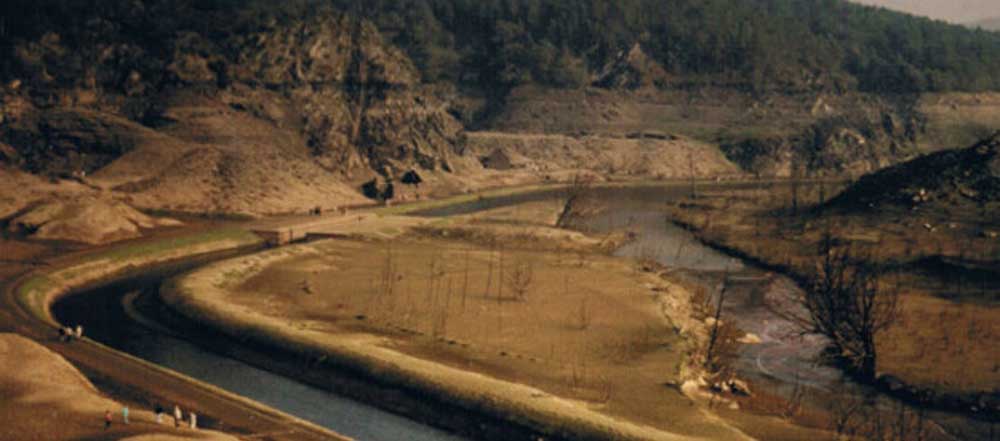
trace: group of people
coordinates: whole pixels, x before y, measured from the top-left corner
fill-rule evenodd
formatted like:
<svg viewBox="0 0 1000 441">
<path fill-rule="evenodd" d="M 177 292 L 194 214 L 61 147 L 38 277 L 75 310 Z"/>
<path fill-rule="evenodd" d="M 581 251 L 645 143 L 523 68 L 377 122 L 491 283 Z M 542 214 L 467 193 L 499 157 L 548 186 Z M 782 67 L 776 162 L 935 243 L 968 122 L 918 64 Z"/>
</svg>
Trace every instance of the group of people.
<svg viewBox="0 0 1000 441">
<path fill-rule="evenodd" d="M 173 409 L 173 420 L 175 428 L 179 428 L 183 419 L 183 413 L 179 406 L 175 405 Z M 154 411 L 155 415 L 155 420 L 157 424 L 163 424 L 163 417 L 165 413 L 165 409 L 160 404 L 156 404 Z M 188 424 L 191 429 L 197 429 L 197 414 L 192 411 L 188 411 Z M 106 431 L 111 428 L 113 421 L 112 411 L 106 410 L 104 418 L 105 423 L 104 427 Z M 122 411 L 122 420 L 124 424 L 129 425 L 129 410 L 128 406 L 123 406 Z"/>
<path fill-rule="evenodd" d="M 59 328 L 59 336 L 61 341 L 68 342 L 74 339 L 81 339 L 83 334 L 83 328 L 81 324 L 74 327 L 64 326 Z M 173 409 L 173 419 L 175 428 L 180 426 L 183 420 L 183 413 L 179 406 L 175 405 Z M 155 420 L 157 424 L 163 424 L 165 410 L 160 404 L 156 404 L 154 411 L 155 415 Z M 113 416 L 111 410 L 106 410 L 104 417 L 104 427 L 106 431 L 111 428 L 113 421 Z M 197 414 L 191 410 L 188 414 L 188 424 L 191 429 L 197 429 Z M 127 425 L 129 424 L 129 407 L 126 405 L 121 408 L 122 422 Z"/>
<path fill-rule="evenodd" d="M 68 326 L 60 327 L 59 332 L 60 340 L 66 342 L 70 341 L 75 338 L 76 339 L 81 339 L 83 334 L 83 329 L 82 325 L 78 325 L 74 328 Z"/>
</svg>

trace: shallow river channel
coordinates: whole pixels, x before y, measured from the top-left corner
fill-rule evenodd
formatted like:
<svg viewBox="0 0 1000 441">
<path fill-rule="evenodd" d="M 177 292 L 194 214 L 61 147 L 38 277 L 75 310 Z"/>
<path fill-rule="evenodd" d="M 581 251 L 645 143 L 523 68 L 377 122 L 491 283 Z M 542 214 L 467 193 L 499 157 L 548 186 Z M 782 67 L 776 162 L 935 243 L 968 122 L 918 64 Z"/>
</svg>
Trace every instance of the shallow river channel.
<svg viewBox="0 0 1000 441">
<path fill-rule="evenodd" d="M 700 285 L 716 298 L 726 280 L 727 292 L 721 317 L 723 321 L 729 320 L 752 337 L 752 342 L 741 345 L 734 367 L 738 377 L 750 381 L 754 388 L 787 398 L 799 397 L 803 405 L 824 410 L 837 408 L 832 404 L 866 400 L 888 414 L 908 406 L 869 387 L 856 383 L 839 368 L 819 362 L 827 341 L 818 335 L 803 335 L 797 326 L 773 312 L 775 308 L 789 310 L 797 308 L 801 317 L 805 311 L 788 300 L 796 297 L 801 288 L 788 277 L 772 273 L 703 245 L 689 232 L 673 224 L 665 210 L 665 203 L 688 190 L 673 188 L 656 191 L 625 189 L 600 197 L 605 209 L 599 214 L 576 223 L 575 228 L 594 233 L 628 230 L 634 233 L 635 239 L 617 250 L 614 255 L 627 258 L 654 259 L 672 271 L 675 276 Z M 926 414 L 928 420 L 925 439 L 942 440 L 990 440 L 990 429 L 987 423 L 959 414 L 931 411 Z"/>
</svg>

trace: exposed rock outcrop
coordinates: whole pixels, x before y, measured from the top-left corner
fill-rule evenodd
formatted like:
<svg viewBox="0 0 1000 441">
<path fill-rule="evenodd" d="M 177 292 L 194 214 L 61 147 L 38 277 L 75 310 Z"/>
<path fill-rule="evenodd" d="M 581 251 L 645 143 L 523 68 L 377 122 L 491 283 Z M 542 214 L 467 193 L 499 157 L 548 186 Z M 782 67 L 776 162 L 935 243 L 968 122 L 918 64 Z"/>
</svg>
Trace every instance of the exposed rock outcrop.
<svg viewBox="0 0 1000 441">
<path fill-rule="evenodd" d="M 869 108 L 857 115 L 841 115 L 821 118 L 796 133 L 785 135 L 753 136 L 722 143 L 721 147 L 726 156 L 749 172 L 767 176 L 862 175 L 911 158 L 917 154 L 916 133 L 921 123 L 915 115 L 885 108 L 880 104 L 869 104 Z"/>
<path fill-rule="evenodd" d="M 120 193 L 136 207 L 162 210 L 260 215 L 364 202 L 356 186 L 376 174 L 395 179 L 408 170 L 448 174 L 472 162 L 455 159 L 462 150 L 463 129 L 438 99 L 420 88 L 416 70 L 405 54 L 386 42 L 370 22 L 328 10 L 312 10 L 300 16 L 283 16 L 284 11 L 270 11 L 271 18 L 249 20 L 256 26 L 240 25 L 242 16 L 217 28 L 204 27 L 221 17 L 196 20 L 159 40 L 114 31 L 118 21 L 146 20 L 163 5 L 156 3 L 122 11 L 123 17 L 98 19 L 90 29 L 66 31 L 86 34 L 86 42 L 70 41 L 51 31 L 32 41 L 15 42 L 29 86 L 7 84 L 2 93 L 0 141 L 11 147 L 0 151 L 4 161 L 34 173 L 87 179 L 87 183 Z M 64 56 L 70 52 L 97 60 L 90 68 L 67 62 Z"/>
<path fill-rule="evenodd" d="M 635 139 L 594 136 L 573 137 L 561 135 L 527 134 L 516 134 L 489 132 L 472 132 L 468 134 L 469 151 L 478 155 L 489 168 L 508 169 L 530 169 L 543 172 L 564 169 L 581 169 L 616 175 L 632 175 L 665 178 L 687 178 L 693 173 L 698 177 L 717 177 L 740 174 L 739 168 L 729 161 L 713 146 L 689 139 Z"/>
<path fill-rule="evenodd" d="M 411 167 L 433 170 L 451 171 L 450 158 L 458 149 L 462 127 L 432 96 L 417 89 L 418 75 L 409 59 L 399 50 L 384 43 L 378 30 L 370 23 L 331 13 L 268 28 L 252 34 L 236 36 L 233 44 L 239 47 L 239 55 L 229 74 L 235 80 L 251 86 L 260 84 L 273 89 L 284 90 L 290 103 L 300 114 L 309 144 L 324 165 L 333 170 L 351 173 L 366 170 L 390 175 Z"/>
<path fill-rule="evenodd" d="M 630 49 L 621 51 L 615 59 L 604 68 L 593 85 L 605 88 L 618 88 L 633 89 L 651 86 L 665 86 L 669 78 L 667 73 L 661 65 L 646 54 L 639 43 L 635 43 Z"/>
<path fill-rule="evenodd" d="M 829 206 L 849 210 L 863 210 L 881 207 L 886 205 L 915 208 L 929 204 L 946 211 L 951 207 L 964 205 L 994 210 L 1000 201 L 1000 131 L 993 135 L 967 148 L 937 152 L 867 175 L 829 202 Z"/>
</svg>

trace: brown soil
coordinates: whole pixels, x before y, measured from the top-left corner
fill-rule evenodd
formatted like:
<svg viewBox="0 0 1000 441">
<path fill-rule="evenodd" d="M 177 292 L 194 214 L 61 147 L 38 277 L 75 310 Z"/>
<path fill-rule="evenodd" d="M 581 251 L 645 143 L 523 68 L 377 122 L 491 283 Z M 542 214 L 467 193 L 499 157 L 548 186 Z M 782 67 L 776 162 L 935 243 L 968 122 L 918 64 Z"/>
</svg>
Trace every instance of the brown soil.
<svg viewBox="0 0 1000 441">
<path fill-rule="evenodd" d="M 220 103 L 202 99 L 178 97 L 166 113 L 177 122 L 158 135 L 184 147 L 172 148 L 160 141 L 142 144 L 93 175 L 91 180 L 98 185 L 122 192 L 136 207 L 162 210 L 201 213 L 269 214 L 298 211 L 317 206 L 326 208 L 364 202 L 363 197 L 340 176 L 321 168 L 310 154 L 300 134 L 242 112 L 236 111 Z"/>
<path fill-rule="evenodd" d="M 704 240 L 733 249 L 800 276 L 812 275 L 822 235 L 829 229 L 835 242 L 871 253 L 872 258 L 896 266 L 889 278 L 901 291 L 901 314 L 895 325 L 878 339 L 880 372 L 891 374 L 914 386 L 958 394 L 994 392 L 1000 383 L 1000 358 L 994 348 L 996 336 L 1000 335 L 1000 310 L 996 306 L 1000 287 L 995 282 L 998 269 L 995 257 L 1000 243 L 980 232 L 1000 228 L 995 219 L 980 218 L 977 210 L 937 212 L 923 209 L 916 211 L 888 208 L 863 215 L 826 213 L 791 215 L 791 187 L 783 186 L 768 190 L 738 191 L 709 195 L 679 204 L 674 211 L 674 217 L 689 226 Z M 805 211 L 817 201 L 819 183 L 799 187 L 799 199 Z M 831 194 L 827 183 L 825 194 Z"/>
<path fill-rule="evenodd" d="M 513 158 L 513 163 L 501 169 L 524 169 L 542 171 L 553 171 L 567 168 L 591 170 L 602 174 L 626 176 L 640 176 L 660 178 L 685 178 L 694 175 L 700 177 L 714 177 L 741 174 L 740 170 L 723 155 L 717 147 L 690 139 L 664 133 L 641 133 L 631 134 L 632 138 L 601 136 L 575 136 L 520 133 L 476 132 L 468 134 L 468 145 L 472 153 L 481 158 L 487 158 L 500 152 Z"/>
<path fill-rule="evenodd" d="M 646 272 L 639 265 L 599 254 L 603 240 L 549 227 L 562 205 L 557 202 L 538 202 L 449 219 L 390 242 L 375 240 L 328 241 L 282 249 L 218 264 L 181 279 L 175 288 L 168 289 L 167 302 L 186 314 L 232 332 L 266 332 L 265 341 L 299 341 L 311 348 L 328 345 L 337 357 L 387 357 L 376 369 L 381 378 L 401 368 L 416 376 L 443 377 L 435 387 L 467 387 L 471 373 L 476 395 L 498 393 L 500 403 L 509 399 L 508 384 L 523 384 L 534 390 L 512 406 L 552 412 L 539 397 L 558 397 L 575 410 L 561 415 L 589 419 L 588 414 L 613 416 L 616 425 L 626 421 L 674 433 L 709 439 L 745 438 L 682 391 L 681 383 L 695 373 L 687 365 L 696 340 L 704 338 L 702 323 L 694 318 L 689 291 L 662 275 Z M 824 433 L 739 413 L 726 417 L 748 433 L 771 440 L 823 439 Z M 515 291 L 511 276 L 522 263 L 532 267 L 532 280 L 522 297 Z"/>
<path fill-rule="evenodd" d="M 138 211 L 123 201 L 121 196 L 95 188 L 81 180 L 45 180 L 19 170 L 0 165 L 0 227 L 4 228 L 4 234 L 35 239 L 78 242 L 90 244 L 101 244 L 141 236 L 146 230 L 180 225 L 175 220 L 147 215 Z"/>
<path fill-rule="evenodd" d="M 92 189 L 75 181 L 57 180 L 53 182 L 6 165 L 0 164 L 0 219 L 7 219 L 30 207 L 33 203 L 56 195 L 69 197 L 93 193 Z"/>
<path fill-rule="evenodd" d="M 437 359 L 442 355 L 448 364 L 516 382 L 532 384 L 557 395 L 589 402 L 614 414 L 639 415 L 642 422 L 653 424 L 663 415 L 676 413 L 676 405 L 687 401 L 675 391 L 664 389 L 663 382 L 676 381 L 685 346 L 659 311 L 649 289 L 634 281 L 630 269 L 603 257 L 515 250 L 515 244 L 506 243 L 504 252 L 455 242 L 421 239 L 381 244 L 337 241 L 316 246 L 320 256 L 290 259 L 260 272 L 240 286 L 231 300 L 251 309 L 305 324 L 308 328 L 337 333 L 359 329 L 391 337 L 390 347 L 424 358 Z M 530 265 L 535 273 L 522 301 L 510 283 L 511 273 L 520 265 Z M 376 279 L 387 263 L 391 264 L 390 284 Z M 629 365 L 629 375 L 622 375 L 621 364 Z M 500 284 L 502 258 L 506 282 Z M 297 293 L 288 293 L 289 287 L 304 287 Z M 641 392 L 661 389 L 661 394 Z"/>
<path fill-rule="evenodd" d="M 47 439 L 81 439 L 96 440 L 167 441 L 192 439 L 211 440 L 234 440 L 235 438 L 212 431 L 200 430 L 194 431 L 185 427 L 174 429 L 170 418 L 164 418 L 164 424 L 158 426 L 151 411 L 130 406 L 129 425 L 124 424 L 121 413 L 123 405 L 100 394 L 86 378 L 63 358 L 29 339 L 13 334 L 0 334 L 0 371 L 5 373 L 0 379 L 0 417 L 4 422 L 0 427 L 0 438 L 12 440 Z M 113 422 L 110 429 L 104 430 L 104 414 L 107 409 L 113 413 Z"/>
</svg>

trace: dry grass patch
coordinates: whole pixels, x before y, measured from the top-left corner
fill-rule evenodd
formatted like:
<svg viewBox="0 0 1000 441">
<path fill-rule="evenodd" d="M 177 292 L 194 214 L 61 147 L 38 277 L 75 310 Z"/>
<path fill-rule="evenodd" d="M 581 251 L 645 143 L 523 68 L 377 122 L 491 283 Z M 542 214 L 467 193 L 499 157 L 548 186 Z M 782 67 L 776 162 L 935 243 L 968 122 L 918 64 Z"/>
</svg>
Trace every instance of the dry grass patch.
<svg viewBox="0 0 1000 441">
<path fill-rule="evenodd" d="M 902 314 L 896 324 L 878 340 L 880 372 L 892 374 L 915 386 L 951 393 L 993 392 L 1000 384 L 1000 359 L 995 349 L 995 339 L 999 332 L 1000 310 L 995 305 L 999 288 L 995 282 L 1000 246 L 996 239 L 981 233 L 997 230 L 997 223 L 972 212 L 955 211 L 950 213 L 888 209 L 861 215 L 807 212 L 819 199 L 820 189 L 817 184 L 798 189 L 799 207 L 797 216 L 791 210 L 792 193 L 789 187 L 778 186 L 769 190 L 738 190 L 710 195 L 677 205 L 672 211 L 674 218 L 685 224 L 704 240 L 737 251 L 801 277 L 814 274 L 817 251 L 824 233 L 828 231 L 838 246 L 867 250 L 882 264 L 889 264 L 888 284 L 901 291 Z M 827 198 L 831 195 L 830 186 L 823 191 Z M 941 261 L 955 263 L 951 266 L 939 265 Z"/>
<path fill-rule="evenodd" d="M 122 404 L 101 395 L 87 379 L 70 364 L 55 353 L 28 339 L 12 334 L 0 334 L 0 408 L 0 414 L 4 421 L 0 426 L 0 440 L 54 440 L 58 439 L 91 440 L 133 440 L 166 441 L 194 439 L 223 441 L 236 439 L 218 432 L 202 430 L 176 429 L 170 424 L 157 425 L 152 411 L 134 408 L 130 409 L 130 425 L 123 425 L 121 414 Z M 105 410 L 110 410 L 114 416 L 114 421 L 109 431 L 102 428 Z"/>
<path fill-rule="evenodd" d="M 495 239 L 490 245 L 416 234 L 391 241 L 327 241 L 279 249 L 213 265 L 182 279 L 170 290 L 167 301 L 189 314 L 241 333 L 271 332 L 270 341 L 299 341 L 326 347 L 336 356 L 374 365 L 380 376 L 417 375 L 405 383 L 460 391 L 491 403 L 512 403 L 510 408 L 557 426 L 573 420 L 584 431 L 610 423 L 624 440 L 643 432 L 628 427 L 646 427 L 710 439 L 738 439 L 744 436 L 705 414 L 676 388 L 667 386 L 682 381 L 698 326 L 691 320 L 689 292 L 655 274 L 638 272 L 629 262 L 587 252 L 546 251 L 537 247 L 517 248 L 518 243 Z M 516 399 L 507 390 L 520 390 L 521 384 L 535 390 Z M 661 438 L 655 430 L 639 438 Z"/>
<path fill-rule="evenodd" d="M 487 371 L 516 380 L 533 380 L 577 398 L 603 405 L 614 400 L 620 406 L 636 399 L 631 394 L 616 397 L 615 389 L 625 387 L 621 363 L 638 364 L 651 363 L 645 375 L 655 374 L 649 388 L 676 378 L 685 345 L 660 310 L 651 292 L 624 263 L 594 254 L 581 259 L 576 253 L 553 253 L 474 245 L 452 241 L 416 238 L 390 243 L 332 241 L 315 246 L 317 254 L 292 258 L 262 269 L 237 287 L 231 300 L 315 328 L 361 329 L 399 337 L 400 349 L 421 353 L 451 352 L 449 358 L 465 358 Z"/>
</svg>

